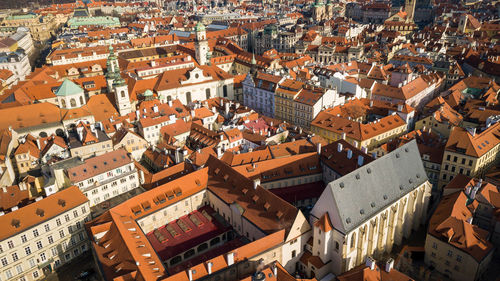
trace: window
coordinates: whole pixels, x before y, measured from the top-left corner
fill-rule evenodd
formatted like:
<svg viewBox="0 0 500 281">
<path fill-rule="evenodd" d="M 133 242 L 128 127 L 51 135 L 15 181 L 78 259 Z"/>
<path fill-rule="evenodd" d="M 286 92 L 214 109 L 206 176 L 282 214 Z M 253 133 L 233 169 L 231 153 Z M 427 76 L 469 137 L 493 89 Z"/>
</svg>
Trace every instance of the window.
<svg viewBox="0 0 500 281">
<path fill-rule="evenodd" d="M 26 235 L 21 235 L 21 237 L 22 243 L 23 243 L 27 242 L 27 238 Z"/>
<path fill-rule="evenodd" d="M 81 207 L 82 213 L 86 213 L 86 207 L 84 206 Z"/>
<path fill-rule="evenodd" d="M 1 259 L 2 266 L 7 266 L 8 264 L 7 258 L 5 257 Z"/>
<path fill-rule="evenodd" d="M 462 261 L 462 259 L 461 255 L 457 255 L 456 258 L 457 261 L 460 262 Z"/>
<path fill-rule="evenodd" d="M 355 245 L 356 235 L 354 232 L 351 237 L 351 242 L 350 247 L 351 249 L 354 248 Z"/>
<path fill-rule="evenodd" d="M 65 218 L 65 219 L 67 223 L 70 219 L 69 215 L 67 214 L 66 213 Z"/>
<path fill-rule="evenodd" d="M 59 232 L 60 238 L 63 238 L 65 236 L 64 231 L 65 230 L 60 230 Z"/>
<path fill-rule="evenodd" d="M 431 255 L 432 257 L 436 257 L 436 253 L 434 252 L 432 252 Z"/>
<path fill-rule="evenodd" d="M 25 251 L 26 255 L 30 255 L 31 254 L 31 250 L 29 246 L 25 248 Z"/>
<path fill-rule="evenodd" d="M 18 274 L 19 274 L 23 272 L 22 264 L 20 264 L 16 266 L 16 270 Z"/>
<path fill-rule="evenodd" d="M 50 231 L 50 227 L 49 224 L 45 224 L 45 226 L 44 227 L 46 232 Z"/>
<path fill-rule="evenodd" d="M 452 251 L 450 249 L 447 254 L 448 257 L 452 257 L 453 255 Z"/>
<path fill-rule="evenodd" d="M 14 262 L 18 260 L 18 256 L 16 252 L 15 252 L 13 253 L 12 254 L 12 258 Z"/>
<path fill-rule="evenodd" d="M 457 162 L 458 159 L 456 155 L 453 160 L 453 162 Z"/>
<path fill-rule="evenodd" d="M 13 241 L 8 241 L 8 244 L 7 242 L 9 249 L 10 249 L 14 248 L 14 244 Z"/>
<path fill-rule="evenodd" d="M 68 226 L 68 232 L 71 233 L 73 232 L 72 226 Z"/>
<path fill-rule="evenodd" d="M 49 245 L 50 243 L 51 245 L 54 241 L 53 242 L 53 237 L 52 236 L 48 236 Z"/>
<path fill-rule="evenodd" d="M 45 261 L 46 260 L 46 256 L 45 253 L 41 253 L 40 255 L 40 259 L 41 261 Z"/>
<path fill-rule="evenodd" d="M 52 256 L 56 256 L 58 253 L 56 246 L 55 248 L 54 246 L 51 250 Z"/>
<path fill-rule="evenodd" d="M 295 258 L 296 256 L 296 250 L 293 250 L 292 253 L 292 258 Z"/>
<path fill-rule="evenodd" d="M 33 277 L 34 279 L 35 277 L 35 279 L 39 277 L 39 272 L 36 270 L 32 273 Z"/>
<path fill-rule="evenodd" d="M 437 243 L 434 242 L 432 246 L 433 249 L 437 249 Z"/>
<path fill-rule="evenodd" d="M 10 269 L 6 271 L 5 274 L 8 279 L 11 278 L 12 278 L 12 273 Z"/>
<path fill-rule="evenodd" d="M 42 242 L 41 241 L 37 241 L 36 244 L 38 249 L 42 249 L 43 247 Z"/>
<path fill-rule="evenodd" d="M 72 107 L 76 107 L 76 100 L 73 98 L 71 98 L 70 101 L 70 106 Z"/>
<path fill-rule="evenodd" d="M 36 266 L 36 264 L 34 258 L 30 258 L 32 259 L 29 259 L 29 263 L 31 268 Z"/>
<path fill-rule="evenodd" d="M 78 212 L 79 211 L 75 210 L 74 209 L 73 214 L 75 218 L 78 217 Z"/>
</svg>

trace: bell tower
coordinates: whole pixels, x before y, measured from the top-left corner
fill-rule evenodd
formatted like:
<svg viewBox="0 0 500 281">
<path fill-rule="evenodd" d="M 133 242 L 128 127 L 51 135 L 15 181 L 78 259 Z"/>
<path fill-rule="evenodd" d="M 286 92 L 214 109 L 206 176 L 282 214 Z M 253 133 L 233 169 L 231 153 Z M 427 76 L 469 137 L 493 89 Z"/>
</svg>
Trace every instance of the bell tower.
<svg viewBox="0 0 500 281">
<path fill-rule="evenodd" d="M 208 42 L 206 36 L 206 30 L 204 25 L 200 22 L 199 21 L 195 27 L 195 33 L 196 37 L 195 44 L 195 54 L 197 62 L 201 65 L 206 65 L 208 60 L 207 57 L 209 50 Z"/>
<path fill-rule="evenodd" d="M 413 22 L 414 20 L 414 15 L 416 3 L 416 0 L 405 0 L 405 11 L 407 14 L 407 22 Z"/>
</svg>

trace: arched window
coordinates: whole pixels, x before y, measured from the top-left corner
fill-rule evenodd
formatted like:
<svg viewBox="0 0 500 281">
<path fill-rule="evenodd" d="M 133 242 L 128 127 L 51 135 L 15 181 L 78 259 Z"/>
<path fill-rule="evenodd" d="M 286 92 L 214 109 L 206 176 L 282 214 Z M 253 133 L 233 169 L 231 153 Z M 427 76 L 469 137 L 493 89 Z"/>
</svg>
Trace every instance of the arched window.
<svg viewBox="0 0 500 281">
<path fill-rule="evenodd" d="M 173 265 L 179 263 L 182 259 L 182 257 L 181 256 L 177 256 L 173 258 L 170 260 L 170 265 Z"/>
<path fill-rule="evenodd" d="M 335 249 L 338 253 L 339 248 L 339 244 L 336 240 L 335 242 Z"/>
<path fill-rule="evenodd" d="M 353 233 L 351 237 L 351 243 L 350 245 L 351 249 L 355 246 L 356 234 L 357 233 Z"/>
<path fill-rule="evenodd" d="M 188 104 L 192 102 L 191 93 L 192 92 L 187 92 L 186 95 L 186 100 Z"/>
<path fill-rule="evenodd" d="M 170 95 L 168 95 L 167 98 L 167 102 L 171 101 L 172 99 Z"/>
<path fill-rule="evenodd" d="M 207 88 L 206 91 L 206 99 L 210 99 L 211 98 L 210 89 L 211 88 Z"/>
<path fill-rule="evenodd" d="M 218 237 L 215 238 L 210 241 L 210 246 L 213 246 L 219 243 L 220 242 L 220 238 Z"/>
<path fill-rule="evenodd" d="M 209 246 L 205 243 L 204 243 L 200 245 L 199 245 L 197 249 L 197 251 L 198 253 L 203 251 L 207 249 L 208 247 Z"/>
<path fill-rule="evenodd" d="M 126 97 L 125 90 L 122 90 L 121 93 L 121 97 L 124 98 Z"/>
<path fill-rule="evenodd" d="M 70 106 L 72 107 L 76 107 L 76 100 L 73 98 L 71 98 L 70 101 Z"/>
<path fill-rule="evenodd" d="M 184 259 L 186 259 L 194 255 L 195 254 L 195 250 L 193 249 L 191 249 L 187 251 L 184 255 Z"/>
<path fill-rule="evenodd" d="M 227 97 L 228 93 L 227 92 L 227 85 L 224 85 L 223 88 L 223 96 L 226 97 Z"/>
<path fill-rule="evenodd" d="M 61 106 L 62 108 L 66 108 L 66 103 L 65 99 L 61 99 Z"/>
<path fill-rule="evenodd" d="M 83 96 L 80 96 L 80 105 L 83 106 L 85 104 Z"/>
</svg>

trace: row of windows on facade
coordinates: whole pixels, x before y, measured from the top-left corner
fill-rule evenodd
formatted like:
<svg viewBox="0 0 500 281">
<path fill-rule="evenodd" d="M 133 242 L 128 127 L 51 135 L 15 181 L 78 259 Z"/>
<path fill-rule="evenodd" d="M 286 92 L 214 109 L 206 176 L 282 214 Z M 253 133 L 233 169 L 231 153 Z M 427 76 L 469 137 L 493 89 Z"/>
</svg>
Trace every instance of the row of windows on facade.
<svg viewBox="0 0 500 281">
<path fill-rule="evenodd" d="M 124 193 L 128 191 L 129 190 L 132 190 L 137 187 L 134 183 L 130 185 L 130 189 L 127 186 L 123 186 L 122 189 L 122 193 Z M 107 193 L 103 195 L 103 201 L 107 200 L 111 197 L 109 193 Z M 100 197 L 96 197 L 94 200 L 94 204 L 97 204 L 101 202 L 101 198 Z M 113 192 L 113 196 L 115 196 L 119 195 L 118 192 L 118 190 L 114 190 Z"/>
<path fill-rule="evenodd" d="M 101 187 L 101 191 L 105 192 L 108 188 L 108 186 L 107 184 Z M 126 177 L 122 178 L 121 177 L 120 182 L 121 184 L 126 183 L 127 179 Z M 117 181 L 114 181 L 110 184 L 112 188 L 117 186 Z M 92 191 L 93 196 L 99 192 L 99 189 L 97 188 L 93 190 Z M 129 178 L 131 180 L 135 179 L 135 175 L 130 175 Z"/>
<path fill-rule="evenodd" d="M 82 245 L 80 249 L 77 248 L 73 250 L 73 258 L 79 255 L 87 250 L 87 245 Z M 15 271 L 18 274 L 22 274 L 24 271 L 22 264 L 20 264 L 15 266 Z M 5 274 L 6 278 L 9 279 L 13 277 L 12 269 L 6 269 Z M 38 260 L 40 262 L 44 262 L 48 259 L 45 253 L 41 253 Z M 34 279 L 38 279 L 40 276 L 38 269 L 36 269 L 31 273 Z M 35 259 L 33 258 L 29 260 L 29 267 L 33 269 L 36 265 Z M 66 253 L 63 258 L 67 261 L 71 260 L 71 253 Z M 57 259 L 54 262 L 55 269 L 61 265 L 61 260 Z M 57 256 L 57 248 L 52 248 L 52 254 L 54 257 Z M 22 281 L 26 281 L 26 276 L 22 276 L 17 280 Z"/>
<path fill-rule="evenodd" d="M 78 243 L 78 242 L 85 241 L 86 237 L 84 231 L 79 231 L 78 236 L 72 236 L 70 239 L 70 247 Z M 6 267 L 9 263 L 9 260 L 7 256 L 0 258 L 1 265 Z M 31 246 L 25 246 L 24 249 L 25 255 L 28 256 L 32 254 L 32 250 Z M 12 257 L 11 262 L 15 262 L 19 260 L 19 256 L 17 252 L 13 252 L 10 257 Z M 44 247 L 42 240 L 36 242 L 36 250 L 42 250 Z M 57 250 L 57 246 L 52 248 L 51 249 L 53 257 L 61 253 Z M 62 251 L 66 251 L 67 247 L 66 241 L 61 241 L 61 247 Z M 48 245 L 54 244 L 54 239 L 52 236 L 48 236 Z M 65 237 L 64 229 L 59 231 L 60 240 Z M 73 228 L 69 228 L 67 232 L 71 233 L 73 232 Z M 77 229 L 81 229 L 81 225 L 77 225 Z M 45 253 L 41 253 L 40 255 L 45 255 Z M 79 239 L 77 242 L 77 237 Z"/>
<path fill-rule="evenodd" d="M 122 168 L 118 168 L 114 171 L 116 172 L 114 174 L 113 171 L 109 171 L 106 173 L 106 177 L 108 178 L 116 176 L 118 176 L 123 173 L 132 171 L 132 170 L 131 166 L 127 166 L 125 167 L 126 171 L 123 171 Z M 94 178 L 91 178 L 87 180 L 87 182 L 89 185 L 94 183 Z M 99 181 L 105 180 L 104 179 L 104 175 L 99 175 L 97 179 Z M 79 182 L 79 187 L 83 187 L 84 186 L 84 182 L 82 181 L 83 182 Z M 135 176 L 133 175 L 129 176 L 129 177 L 131 180 L 135 178 Z"/>
<path fill-rule="evenodd" d="M 13 240 L 8 240 L 7 243 L 8 249 L 12 249 L 16 246 Z M 20 236 L 21 240 L 22 243 L 26 243 L 28 240 L 28 235 L 24 234 Z M 33 238 L 35 238 L 39 236 L 39 230 L 36 228 L 32 230 Z M 49 232 L 51 228 L 49 223 L 45 224 L 43 228 L 44 228 L 45 232 Z M 68 222 L 71 220 L 70 215 L 71 214 L 65 214 L 64 217 L 65 221 Z M 57 226 L 61 226 L 62 224 L 61 218 L 57 218 L 55 221 Z M 73 214 L 74 218 L 77 218 L 79 214 L 78 215 L 78 210 L 73 210 Z M 84 215 L 87 211 L 85 206 L 82 206 L 81 210 Z M 2 253 L 3 249 L 2 245 L 0 245 L 0 253 Z M 77 225 L 81 224 L 77 221 Z"/>
</svg>

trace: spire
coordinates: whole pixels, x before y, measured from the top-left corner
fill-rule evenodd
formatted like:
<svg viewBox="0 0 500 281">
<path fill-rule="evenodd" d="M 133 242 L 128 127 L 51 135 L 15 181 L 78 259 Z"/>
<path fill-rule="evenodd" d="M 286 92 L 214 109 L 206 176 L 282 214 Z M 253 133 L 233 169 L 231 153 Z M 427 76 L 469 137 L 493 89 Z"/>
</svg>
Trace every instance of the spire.
<svg viewBox="0 0 500 281">
<path fill-rule="evenodd" d="M 251 63 L 252 65 L 256 65 L 257 61 L 256 63 L 255 54 L 256 53 L 252 52 L 252 58 Z"/>
<path fill-rule="evenodd" d="M 255 75 L 257 71 L 256 65 L 257 63 L 256 61 L 254 52 L 252 50 L 252 55 L 251 66 L 250 73 L 251 75 Z"/>
</svg>

